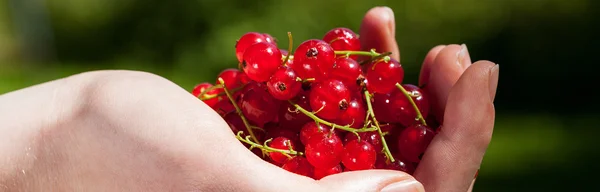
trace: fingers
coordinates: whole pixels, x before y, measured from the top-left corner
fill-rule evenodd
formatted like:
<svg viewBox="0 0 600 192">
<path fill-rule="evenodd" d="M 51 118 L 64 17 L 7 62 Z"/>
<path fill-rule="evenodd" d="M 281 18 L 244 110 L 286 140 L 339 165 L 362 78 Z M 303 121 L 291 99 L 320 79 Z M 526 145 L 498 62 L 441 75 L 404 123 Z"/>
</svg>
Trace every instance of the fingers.
<svg viewBox="0 0 600 192">
<path fill-rule="evenodd" d="M 430 75 L 431 66 L 434 65 L 435 60 L 440 51 L 444 49 L 447 45 L 438 45 L 430 50 L 426 56 L 421 67 L 421 69 L 419 77 L 419 86 L 423 86 L 424 85 L 429 81 Z"/>
<path fill-rule="evenodd" d="M 374 48 L 379 52 L 392 52 L 391 58 L 395 59 L 400 61 L 400 53 L 395 37 L 395 25 L 394 12 L 388 7 L 376 7 L 369 10 L 364 17 L 360 29 L 360 39 L 362 50 L 369 50 Z"/>
<path fill-rule="evenodd" d="M 471 64 L 470 58 L 465 44 L 461 46 L 453 44 L 455 45 L 449 45 L 442 48 L 439 46 L 430 51 L 426 59 L 422 70 L 419 84 L 423 85 L 426 92 L 428 92 L 431 96 L 431 102 L 432 112 L 438 121 L 443 124 L 443 120 L 446 103 L 450 90 L 462 74 Z M 429 62 L 432 56 L 438 49 L 440 49 L 433 62 Z"/>
<path fill-rule="evenodd" d="M 495 110 L 492 102 L 495 94 L 498 78 L 498 66 L 488 61 L 480 61 L 469 67 L 460 78 L 449 93 L 448 104 L 444 118 L 445 122 L 440 133 L 434 139 L 426 152 L 415 173 L 415 177 L 425 186 L 427 191 L 467 191 L 473 180 L 474 176 L 480 165 L 484 154 L 491 139 L 494 123 Z"/>
</svg>

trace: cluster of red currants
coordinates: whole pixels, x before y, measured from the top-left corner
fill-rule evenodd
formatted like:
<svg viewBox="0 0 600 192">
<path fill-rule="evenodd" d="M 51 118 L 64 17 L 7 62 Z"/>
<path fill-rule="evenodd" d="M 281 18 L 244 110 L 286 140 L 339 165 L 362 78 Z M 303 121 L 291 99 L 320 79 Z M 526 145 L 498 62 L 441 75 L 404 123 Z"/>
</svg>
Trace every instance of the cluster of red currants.
<svg viewBox="0 0 600 192">
<path fill-rule="evenodd" d="M 404 70 L 399 62 L 389 57 L 389 53 L 379 53 L 374 50 L 362 51 L 358 35 L 348 28 L 335 28 L 326 33 L 323 39 L 313 39 L 302 42 L 292 54 L 292 37 L 288 32 L 289 46 L 287 50 L 278 48 L 275 39 L 268 34 L 252 32 L 246 33 L 236 42 L 236 54 L 239 64 L 238 69 L 226 69 L 219 74 L 215 85 L 208 83 L 201 83 L 193 89 L 192 94 L 199 98 L 222 116 L 240 141 L 260 157 L 288 171 L 318 179 L 329 175 L 346 171 L 373 169 L 389 169 L 400 170 L 412 174 L 426 149 L 436 132 L 430 126 L 436 124 L 430 116 L 428 98 L 425 92 L 416 86 L 402 83 L 404 76 Z"/>
</svg>

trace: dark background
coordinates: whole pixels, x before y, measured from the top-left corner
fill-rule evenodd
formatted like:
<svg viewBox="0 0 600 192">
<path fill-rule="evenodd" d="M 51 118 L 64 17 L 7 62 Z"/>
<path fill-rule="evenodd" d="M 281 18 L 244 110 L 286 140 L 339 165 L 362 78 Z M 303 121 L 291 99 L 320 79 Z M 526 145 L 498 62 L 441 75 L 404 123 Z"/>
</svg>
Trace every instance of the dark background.
<svg viewBox="0 0 600 192">
<path fill-rule="evenodd" d="M 0 0 L 0 94 L 43 82 L 90 70 L 103 69 L 127 69 L 149 71 L 165 77 L 189 90 L 197 83 L 205 81 L 213 82 L 220 70 L 237 66 L 234 49 L 235 42 L 244 32 L 253 31 L 269 33 L 278 39 L 280 47 L 287 48 L 286 32 L 293 32 L 296 46 L 308 38 L 321 38 L 329 29 L 342 26 L 358 31 L 362 17 L 372 7 L 382 5 L 390 6 L 396 12 L 397 38 L 402 54 L 402 62 L 407 72 L 405 82 L 415 84 L 422 60 L 429 49 L 438 44 L 464 43 L 468 46 L 472 60 L 490 60 L 500 64 L 501 73 L 496 100 L 497 116 L 494 135 L 480 172 L 474 191 L 589 191 L 596 188 L 599 155 L 596 143 L 598 112 L 598 71 L 599 37 L 600 31 L 597 27 L 600 22 L 599 2 L 592 0 L 510 0 L 500 1 L 462 0 L 448 1 L 438 0 L 370 1 L 314 0 L 291 1 L 211 0 L 178 0 L 170 1 L 148 0 Z"/>
</svg>

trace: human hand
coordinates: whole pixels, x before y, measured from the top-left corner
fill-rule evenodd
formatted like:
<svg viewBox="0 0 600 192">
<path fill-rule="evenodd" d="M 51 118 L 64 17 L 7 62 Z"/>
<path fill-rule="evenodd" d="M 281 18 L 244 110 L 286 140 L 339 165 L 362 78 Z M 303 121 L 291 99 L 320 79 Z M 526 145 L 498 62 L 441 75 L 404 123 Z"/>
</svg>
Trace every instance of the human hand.
<svg viewBox="0 0 600 192">
<path fill-rule="evenodd" d="M 96 191 L 379 191 L 387 186 L 394 186 L 396 191 L 421 191 L 423 186 L 407 173 L 385 170 L 374 170 L 347 172 L 329 176 L 318 181 L 290 173 L 261 160 L 240 145 L 222 119 L 212 110 L 178 86 L 162 78 L 145 73 L 122 71 L 103 71 L 86 73 L 36 86 L 0 96 L 0 130 L 3 134 L 0 140 L 0 155 L 7 158 L 0 159 L 0 189 L 11 191 L 40 191 L 44 190 L 61 191 L 77 190 Z M 422 167 L 439 168 L 432 153 L 448 152 L 447 145 L 435 138 L 415 174 L 431 190 L 463 189 L 458 186 L 444 186 L 456 179 L 453 172 L 434 172 Z M 449 162 L 457 162 L 468 157 L 441 156 Z M 478 120 L 476 114 L 467 118 L 462 116 L 458 119 Z M 449 123 L 445 122 L 443 132 L 449 131 Z M 375 13 L 368 12 L 364 22 Z M 462 150 L 455 153 L 468 153 L 473 151 Z M 437 152 L 430 152 L 439 145 Z M 462 96 L 453 96 L 461 101 Z M 375 29 L 383 25 L 374 25 Z M 458 171 L 470 171 L 464 168 Z"/>
<path fill-rule="evenodd" d="M 441 132 L 435 136 L 425 153 L 414 174 L 415 178 L 422 183 L 427 191 L 470 191 L 474 182 L 474 178 L 478 170 L 485 152 L 491 139 L 494 125 L 495 112 L 493 102 L 497 88 L 499 67 L 490 61 L 479 61 L 472 64 L 466 45 L 439 45 L 430 50 L 423 63 L 419 79 L 419 83 L 430 95 L 432 106 L 432 112 L 439 122 L 443 122 Z M 369 11 L 366 15 L 360 30 L 361 43 L 366 51 L 373 48 L 381 52 L 392 51 L 391 57 L 400 61 L 400 52 L 395 39 L 395 27 L 394 14 L 390 8 L 378 7 Z"/>
<path fill-rule="evenodd" d="M 386 170 L 367 171 L 338 174 L 318 181 L 286 171 L 262 160 L 248 150 L 236 139 L 228 126 L 219 115 L 188 92 L 168 80 L 146 73 L 126 71 L 101 71 L 86 73 L 47 83 L 0 96 L 0 120 L 1 124 L 0 155 L 8 158 L 0 158 L 0 189 L 8 191 L 378 191 L 387 185 L 396 182 L 396 190 L 415 191 L 423 187 L 408 174 Z"/>
</svg>

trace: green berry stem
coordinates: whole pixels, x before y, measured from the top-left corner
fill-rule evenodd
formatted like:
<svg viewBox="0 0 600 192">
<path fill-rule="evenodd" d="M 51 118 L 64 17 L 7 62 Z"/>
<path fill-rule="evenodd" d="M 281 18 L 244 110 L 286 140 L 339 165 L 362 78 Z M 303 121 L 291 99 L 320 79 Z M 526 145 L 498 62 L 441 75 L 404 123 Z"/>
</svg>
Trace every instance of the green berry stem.
<svg viewBox="0 0 600 192">
<path fill-rule="evenodd" d="M 396 86 L 407 98 L 411 104 L 413 108 L 416 112 L 417 116 L 417 118 L 423 125 L 427 126 L 426 122 L 420 111 L 418 107 L 414 101 L 411 95 L 403 88 L 401 84 L 397 83 Z"/>
<path fill-rule="evenodd" d="M 250 150 L 254 148 L 258 148 L 265 153 L 273 152 L 277 152 L 282 154 L 289 158 L 293 157 L 290 155 L 303 155 L 303 153 L 301 152 L 296 151 L 290 148 L 291 149 L 286 150 L 273 148 L 268 146 L 268 143 L 272 141 L 272 138 L 265 141 L 264 144 L 259 144 L 250 140 L 250 136 L 242 137 L 241 135 L 244 131 L 240 131 L 236 134 L 236 138 L 241 141 L 249 145 L 250 145 Z"/>
<path fill-rule="evenodd" d="M 206 94 L 207 90 L 211 90 L 215 88 L 212 87 L 222 88 L 223 86 L 220 84 L 213 86 L 207 89 L 202 93 L 198 95 L 198 98 L 203 101 L 206 100 L 212 99 L 217 97 L 226 95 L 227 94 L 223 92 L 216 94 Z M 243 85 L 241 86 L 231 90 L 232 93 L 234 93 L 240 90 L 245 86 Z"/>
<path fill-rule="evenodd" d="M 367 89 L 365 92 L 364 92 L 367 103 L 368 111 L 367 110 L 367 115 L 370 115 L 372 120 L 375 125 L 377 131 L 381 138 L 382 146 L 383 144 L 384 153 L 388 159 L 392 162 L 395 162 L 395 160 L 392 155 L 387 145 L 387 143 L 382 132 L 378 121 L 376 120 L 373 108 L 372 107 L 371 100 L 371 96 Z"/>
<path fill-rule="evenodd" d="M 231 95 L 231 94 L 224 84 L 224 80 L 223 79 L 219 77 L 218 80 L 221 85 L 223 85 L 223 89 L 228 98 L 234 107 L 236 111 L 237 114 L 239 115 L 247 129 L 249 133 L 251 138 L 254 142 L 259 143 L 259 142 L 254 133 L 252 127 L 248 121 L 243 114 L 241 110 Z"/>
<path fill-rule="evenodd" d="M 328 126 L 333 128 L 355 133 L 358 132 L 365 132 L 374 131 L 378 129 L 375 127 L 365 127 L 358 129 L 353 128 L 348 125 L 343 125 L 345 126 L 335 124 L 322 119 L 318 117 L 313 113 L 303 108 L 299 105 L 289 101 L 296 109 L 315 121 L 315 122 L 324 124 Z"/>
<path fill-rule="evenodd" d="M 376 52 L 376 50 L 374 49 L 369 50 L 371 51 L 335 51 L 335 54 L 338 55 L 357 55 L 368 56 L 375 57 L 383 55 L 390 55 L 391 53 L 392 52 L 380 53 Z"/>
<path fill-rule="evenodd" d="M 291 54 L 292 54 L 293 44 L 293 40 L 291 32 L 289 32 L 287 33 L 288 37 L 288 53 L 284 60 L 282 65 L 286 65 L 286 64 L 289 59 Z"/>
<path fill-rule="evenodd" d="M 202 91 L 197 97 L 198 98 L 202 100 L 207 100 L 202 98 L 203 97 L 206 95 L 207 91 L 208 92 L 218 88 L 222 88 L 224 86 L 220 84 L 216 84 L 218 85 L 214 85 Z M 208 95 L 211 96 L 213 95 Z M 216 97 L 218 96 L 213 96 Z"/>
</svg>

